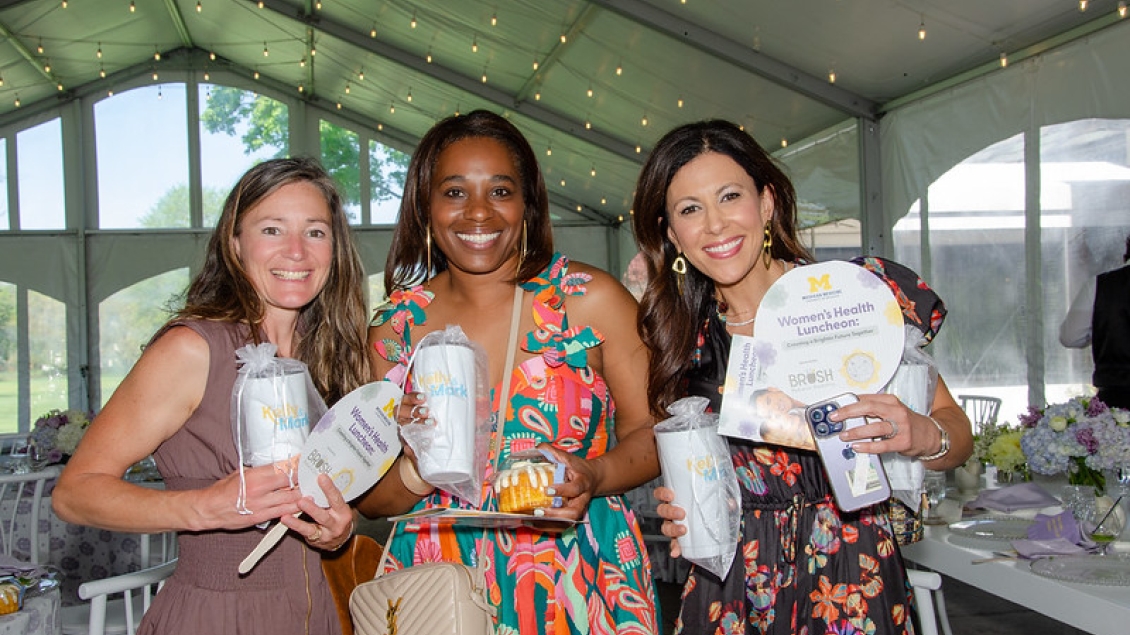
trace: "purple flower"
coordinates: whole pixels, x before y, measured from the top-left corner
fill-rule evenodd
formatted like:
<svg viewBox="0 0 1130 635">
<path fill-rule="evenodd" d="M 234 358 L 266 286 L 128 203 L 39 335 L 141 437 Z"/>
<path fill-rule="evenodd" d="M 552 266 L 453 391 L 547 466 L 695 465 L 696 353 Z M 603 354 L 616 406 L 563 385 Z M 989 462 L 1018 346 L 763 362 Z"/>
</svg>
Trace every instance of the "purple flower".
<svg viewBox="0 0 1130 635">
<path fill-rule="evenodd" d="M 1095 438 L 1094 432 L 1091 428 L 1081 427 L 1076 430 L 1076 439 L 1080 444 L 1086 448 L 1087 454 L 1095 454 L 1097 451 L 1099 446 L 1098 442 Z"/>
<path fill-rule="evenodd" d="M 1019 415 L 1019 421 L 1022 426 L 1028 428 L 1033 428 L 1037 426 L 1043 415 L 1042 411 L 1030 405 L 1026 413 Z"/>
<path fill-rule="evenodd" d="M 1106 404 L 1096 397 L 1090 400 L 1087 407 L 1086 412 L 1089 417 L 1095 417 L 1102 414 L 1108 410 L 1108 408 Z"/>
</svg>

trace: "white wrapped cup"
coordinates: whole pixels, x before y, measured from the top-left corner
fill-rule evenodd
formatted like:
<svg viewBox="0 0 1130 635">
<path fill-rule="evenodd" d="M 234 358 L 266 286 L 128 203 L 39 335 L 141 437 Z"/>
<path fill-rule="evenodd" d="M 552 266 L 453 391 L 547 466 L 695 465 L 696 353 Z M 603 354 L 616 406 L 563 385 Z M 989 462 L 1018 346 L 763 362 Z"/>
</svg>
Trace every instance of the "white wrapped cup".
<svg viewBox="0 0 1130 635">
<path fill-rule="evenodd" d="M 677 538 L 683 557 L 693 561 L 732 557 L 734 544 L 726 544 L 725 527 L 732 503 L 729 499 L 723 466 L 731 461 L 727 443 L 717 432 L 717 419 L 714 425 L 687 429 L 665 430 L 663 422 L 654 428 L 665 486 L 674 491 L 674 503 L 685 510 L 686 518 L 675 522 L 686 527 L 686 533 Z"/>
<path fill-rule="evenodd" d="M 451 343 L 425 346 L 418 349 L 413 362 L 413 375 L 416 388 L 425 394 L 429 415 L 434 421 L 437 428 L 427 452 L 417 454 L 420 477 L 432 483 L 450 483 L 472 479 L 474 464 L 476 416 L 476 370 L 474 352 L 469 346 Z"/>
<path fill-rule="evenodd" d="M 301 452 L 312 424 L 307 396 L 306 373 L 301 370 L 277 376 L 247 379 L 243 388 L 242 403 L 244 426 L 242 437 L 244 464 L 252 467 L 270 464 L 285 460 Z"/>
</svg>

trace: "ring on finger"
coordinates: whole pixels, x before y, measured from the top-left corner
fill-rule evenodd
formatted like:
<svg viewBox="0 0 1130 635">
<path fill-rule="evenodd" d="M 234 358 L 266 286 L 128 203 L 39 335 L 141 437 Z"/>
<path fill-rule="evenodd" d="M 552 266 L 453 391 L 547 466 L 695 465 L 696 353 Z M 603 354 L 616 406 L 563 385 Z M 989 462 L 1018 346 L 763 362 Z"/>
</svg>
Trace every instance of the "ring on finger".
<svg viewBox="0 0 1130 635">
<path fill-rule="evenodd" d="M 898 435 L 899 429 L 897 423 L 891 420 L 887 420 L 885 421 L 891 425 L 891 432 L 888 434 L 880 438 L 883 440 L 888 440 L 893 438 Z"/>
<path fill-rule="evenodd" d="M 321 536 L 322 532 L 322 528 L 320 525 L 316 525 L 316 530 L 312 535 L 307 538 L 307 542 L 313 543 L 317 541 Z"/>
</svg>

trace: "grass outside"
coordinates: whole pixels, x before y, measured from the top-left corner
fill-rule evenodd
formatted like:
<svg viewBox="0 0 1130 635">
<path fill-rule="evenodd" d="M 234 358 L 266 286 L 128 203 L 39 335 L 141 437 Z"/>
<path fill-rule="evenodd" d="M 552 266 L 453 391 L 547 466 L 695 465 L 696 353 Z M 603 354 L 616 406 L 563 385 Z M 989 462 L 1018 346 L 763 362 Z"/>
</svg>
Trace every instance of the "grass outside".
<svg viewBox="0 0 1130 635">
<path fill-rule="evenodd" d="M 65 383 L 52 378 L 32 377 L 32 388 L 31 419 L 29 426 L 43 413 L 52 409 L 65 409 L 68 405 Z M 18 390 L 16 372 L 0 372 L 0 434 L 18 432 Z M 125 376 L 102 376 L 102 388 L 103 402 L 115 390 Z"/>
</svg>

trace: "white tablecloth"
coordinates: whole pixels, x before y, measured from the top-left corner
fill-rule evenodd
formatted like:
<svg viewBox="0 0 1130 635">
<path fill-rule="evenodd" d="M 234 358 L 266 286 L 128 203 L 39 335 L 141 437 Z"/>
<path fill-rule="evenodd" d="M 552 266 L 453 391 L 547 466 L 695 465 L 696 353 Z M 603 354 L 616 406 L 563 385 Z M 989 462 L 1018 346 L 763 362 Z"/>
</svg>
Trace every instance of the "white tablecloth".
<svg viewBox="0 0 1130 635">
<path fill-rule="evenodd" d="M 21 610 L 7 615 L 0 615 L 0 635 L 61 635 L 61 624 L 58 616 L 60 605 L 60 590 L 56 588 L 43 595 L 27 598 Z"/>
</svg>

